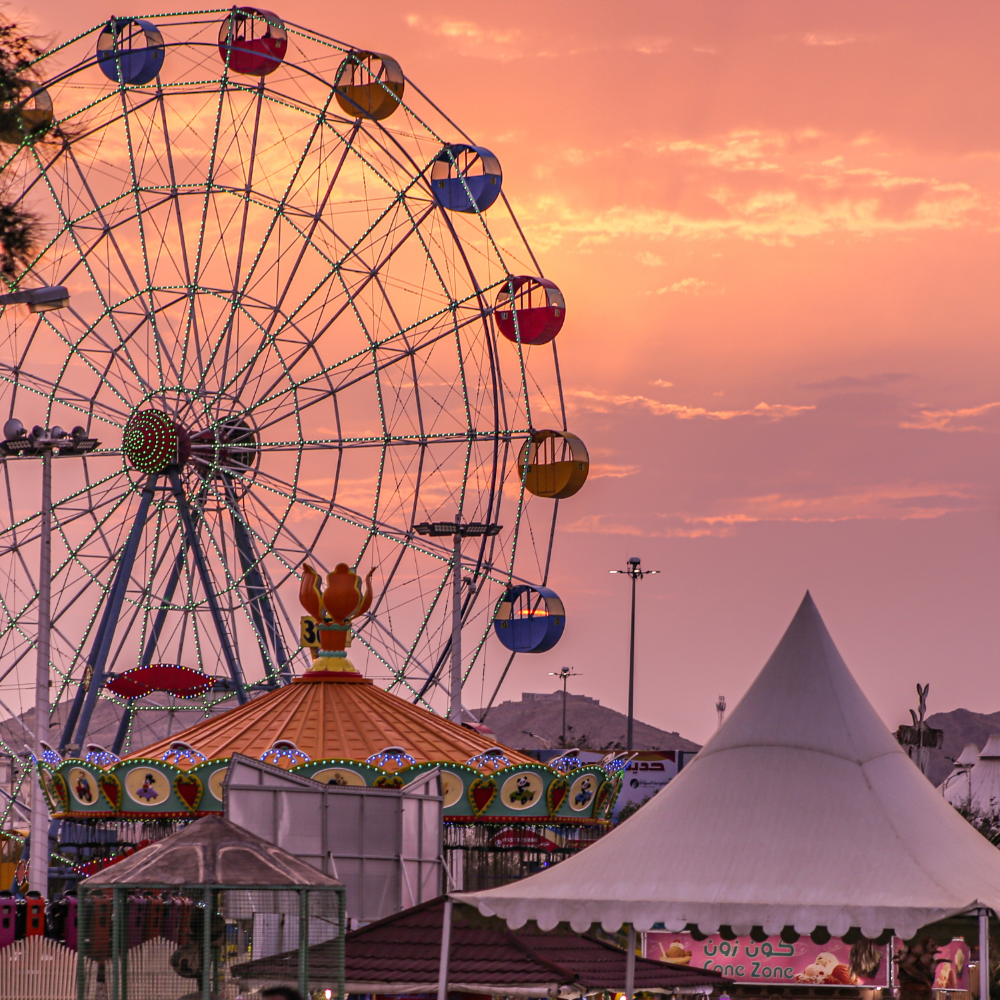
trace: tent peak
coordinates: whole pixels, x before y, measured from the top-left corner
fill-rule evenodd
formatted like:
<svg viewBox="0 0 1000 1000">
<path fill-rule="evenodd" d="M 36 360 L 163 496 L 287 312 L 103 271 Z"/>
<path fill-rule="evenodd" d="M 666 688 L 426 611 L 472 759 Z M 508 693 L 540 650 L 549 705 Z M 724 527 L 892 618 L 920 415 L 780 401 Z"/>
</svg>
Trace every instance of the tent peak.
<svg viewBox="0 0 1000 1000">
<path fill-rule="evenodd" d="M 747 692 L 717 734 L 706 745 L 699 757 L 743 747 L 770 747 L 826 753 L 860 763 L 886 754 L 903 752 L 864 695 L 835 646 L 811 594 L 807 591 L 775 650 Z"/>
</svg>

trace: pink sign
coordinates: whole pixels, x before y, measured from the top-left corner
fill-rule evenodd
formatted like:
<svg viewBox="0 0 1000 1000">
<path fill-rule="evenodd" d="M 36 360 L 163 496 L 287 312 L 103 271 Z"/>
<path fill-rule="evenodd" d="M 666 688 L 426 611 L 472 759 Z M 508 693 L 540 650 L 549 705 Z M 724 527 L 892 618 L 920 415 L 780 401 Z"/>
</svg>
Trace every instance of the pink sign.
<svg viewBox="0 0 1000 1000">
<path fill-rule="evenodd" d="M 781 983 L 791 985 L 888 987 L 888 947 L 880 949 L 883 957 L 873 977 L 856 977 L 850 971 L 850 946 L 837 938 L 832 938 L 826 944 L 817 945 L 807 936 L 800 937 L 796 944 L 787 944 L 777 937 L 759 943 L 747 936 L 728 941 L 712 935 L 701 941 L 696 941 L 687 933 L 671 933 L 652 931 L 645 934 L 645 956 L 652 959 L 718 971 L 740 983 Z"/>
<path fill-rule="evenodd" d="M 969 987 L 968 980 L 968 964 L 970 948 L 962 938 L 955 938 L 947 945 L 940 947 L 935 956 L 938 961 L 934 989 L 967 991 Z"/>
</svg>

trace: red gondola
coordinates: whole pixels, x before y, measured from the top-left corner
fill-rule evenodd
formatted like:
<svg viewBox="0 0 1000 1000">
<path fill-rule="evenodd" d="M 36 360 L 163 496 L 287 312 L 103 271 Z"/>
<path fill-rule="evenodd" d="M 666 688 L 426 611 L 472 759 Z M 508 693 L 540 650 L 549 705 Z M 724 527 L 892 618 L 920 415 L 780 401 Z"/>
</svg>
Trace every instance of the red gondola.
<svg viewBox="0 0 1000 1000">
<path fill-rule="evenodd" d="M 218 43 L 221 58 L 232 72 L 255 76 L 269 75 L 281 65 L 287 50 L 287 36 L 282 19 L 271 12 L 247 7 L 235 8 L 221 24 Z"/>
<path fill-rule="evenodd" d="M 522 345 L 539 345 L 548 343 L 554 339 L 564 325 L 566 310 L 565 301 L 561 291 L 555 283 L 547 279 L 528 276 L 511 276 L 501 289 L 496 300 L 494 311 L 498 328 L 508 340 L 517 343 L 519 333 Z"/>
</svg>

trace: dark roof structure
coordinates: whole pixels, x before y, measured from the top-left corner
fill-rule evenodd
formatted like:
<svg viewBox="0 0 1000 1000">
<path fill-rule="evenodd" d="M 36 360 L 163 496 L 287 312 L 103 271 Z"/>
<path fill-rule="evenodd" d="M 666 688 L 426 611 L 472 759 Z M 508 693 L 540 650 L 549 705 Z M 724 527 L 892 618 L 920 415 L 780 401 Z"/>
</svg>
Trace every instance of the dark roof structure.
<svg viewBox="0 0 1000 1000">
<path fill-rule="evenodd" d="M 453 911 L 449 965 L 449 989 L 467 992 L 527 996 L 548 996 L 563 992 L 585 992 L 605 988 L 620 991 L 625 987 L 626 952 L 586 934 L 576 934 L 564 926 L 544 933 L 531 924 L 512 932 L 502 919 L 482 917 L 474 907 L 455 902 Z M 439 897 L 349 933 L 346 939 L 346 977 L 348 993 L 433 992 L 437 990 L 444 897 Z M 636 958 L 635 983 L 636 990 L 729 985 L 717 972 Z M 290 977 L 294 975 L 297 952 L 235 966 L 233 976 L 249 979 L 273 977 L 284 962 Z M 336 972 L 336 942 L 330 941 L 309 947 L 309 975 L 320 980 L 327 970 L 333 979 Z"/>
<path fill-rule="evenodd" d="M 191 823 L 179 832 L 139 851 L 126 859 L 84 880 L 81 884 L 87 887 L 122 885 L 155 887 L 172 886 L 226 886 L 339 888 L 342 884 L 286 851 L 217 816 L 209 816 Z"/>
</svg>

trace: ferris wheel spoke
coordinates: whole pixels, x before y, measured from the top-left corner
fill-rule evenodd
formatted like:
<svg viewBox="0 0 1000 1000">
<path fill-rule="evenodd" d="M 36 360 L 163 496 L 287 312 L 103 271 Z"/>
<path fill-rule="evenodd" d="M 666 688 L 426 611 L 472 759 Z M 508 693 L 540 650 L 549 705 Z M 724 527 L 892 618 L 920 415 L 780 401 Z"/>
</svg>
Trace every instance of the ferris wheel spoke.
<svg viewBox="0 0 1000 1000">
<path fill-rule="evenodd" d="M 125 360 L 134 377 L 139 381 L 143 381 L 134 360 L 130 354 L 118 328 L 115 316 L 109 305 L 99 280 L 77 236 L 73 220 L 68 217 L 56 193 L 50 183 L 49 188 L 63 224 L 78 255 L 81 264 L 86 271 L 90 282 L 112 327 L 118 335 Z M 96 215 L 102 226 L 107 227 L 106 238 L 114 249 L 120 265 L 136 293 L 140 293 L 141 287 L 137 283 L 125 257 L 117 243 L 113 226 L 109 227 L 103 211 L 90 186 L 89 181 L 76 158 L 74 149 L 70 147 L 67 152 L 68 159 L 82 188 L 90 198 Z"/>
<path fill-rule="evenodd" d="M 297 355 L 289 360 L 283 367 L 293 371 L 297 364 L 309 354 L 319 340 L 351 306 L 351 295 L 357 295 L 372 280 L 379 267 L 386 266 L 392 257 L 391 253 L 373 269 L 367 271 L 359 285 L 351 290 L 347 300 L 325 319 L 315 333 L 306 338 Z M 296 315 L 304 310 L 330 279 L 336 277 L 340 280 L 339 272 L 344 262 L 355 252 L 357 242 L 338 261 L 334 262 L 314 289 L 306 295 L 300 304 L 290 312 L 277 329 L 267 328 L 260 346 L 273 349 L 277 340 L 294 321 Z M 234 389 L 237 379 L 241 379 L 239 387 L 235 389 L 238 395 L 245 389 L 255 361 L 263 352 L 259 351 L 243 367 L 226 386 L 226 390 Z M 257 394 L 265 396 L 274 391 L 279 382 L 275 381 L 265 388 L 258 387 Z M 392 253 L 397 251 L 407 242 L 409 234 L 406 234 Z M 382 219 L 381 215 L 372 226 Z"/>
<path fill-rule="evenodd" d="M 240 275 L 246 238 L 247 221 L 250 209 L 250 195 L 253 185 L 253 172 L 257 162 L 257 147 L 264 90 L 264 78 L 261 77 L 257 86 L 253 129 L 246 169 L 247 173 L 245 188 L 242 199 L 242 219 L 238 228 L 236 257 L 229 269 L 232 275 L 229 313 L 222 322 L 222 327 L 208 356 L 203 363 L 200 385 L 203 385 L 208 372 L 214 370 L 216 358 L 222 351 L 222 361 L 219 375 L 220 381 L 225 382 L 237 305 L 240 289 Z M 219 248 L 224 252 L 229 249 L 222 243 Z"/>
<path fill-rule="evenodd" d="M 391 647 L 406 658 L 406 663 L 415 665 L 428 676 L 430 671 L 417 656 L 409 654 L 407 647 L 395 636 L 393 632 L 376 618 L 369 616 L 362 625 L 358 627 L 356 638 L 365 643 L 368 649 L 376 653 L 393 675 L 393 680 L 388 690 L 396 686 L 406 687 L 413 696 L 419 694 L 406 677 L 404 670 L 393 666 L 385 655 L 379 655 L 373 642 L 369 642 L 364 630 L 365 626 L 378 631 L 381 638 Z M 437 680 L 437 686 L 447 693 L 445 685 Z"/>
<path fill-rule="evenodd" d="M 279 202 L 272 213 L 267 229 L 256 252 L 255 260 L 248 271 L 241 288 L 237 289 L 234 283 L 233 306 L 247 295 L 251 281 L 257 273 L 257 267 L 269 245 L 273 233 L 286 212 L 292 192 L 307 161 L 307 157 L 321 131 L 327 110 L 333 98 L 332 90 L 313 122 L 309 135 Z M 289 268 L 288 276 L 271 309 L 271 318 L 265 330 L 269 331 L 276 318 L 280 314 L 296 273 L 312 243 L 312 239 L 328 200 L 333 191 L 350 147 L 350 139 L 348 139 L 337 166 L 312 215 L 309 226 L 305 229 L 294 261 Z M 355 134 L 360 125 L 360 119 L 351 129 Z M 232 311 L 228 323 L 233 321 Z"/>
<path fill-rule="evenodd" d="M 154 353 L 160 388 L 165 384 L 162 349 L 162 337 L 158 327 L 152 287 L 152 278 L 150 268 L 150 257 L 145 224 L 146 214 L 143 210 L 142 200 L 140 192 L 141 186 L 136 167 L 136 154 L 132 134 L 132 117 L 129 113 L 128 99 L 124 81 L 119 86 L 122 106 L 124 130 L 131 184 L 131 190 L 135 213 L 135 223 L 137 228 L 142 257 L 144 295 L 136 297 L 146 306 L 147 318 L 153 333 Z M 111 240 L 117 251 L 117 242 L 112 235 Z M 148 303 L 144 300 L 148 295 Z"/>
<path fill-rule="evenodd" d="M 366 362 L 371 352 L 380 349 L 393 351 L 393 340 L 403 339 L 404 344 L 409 343 L 407 335 L 436 320 L 449 318 L 449 327 L 432 337 L 427 335 L 420 342 L 393 355 L 394 360 L 411 355 L 416 351 L 428 348 L 432 343 L 453 334 L 452 322 L 463 328 L 468 324 L 477 322 L 477 316 L 470 316 L 458 320 L 458 311 L 465 303 L 457 302 L 454 307 L 443 307 L 423 319 L 413 323 L 409 329 L 394 332 L 381 341 L 371 344 L 370 349 L 358 351 L 339 362 L 323 366 L 319 372 L 311 374 L 306 378 L 281 387 L 281 382 L 288 377 L 287 373 L 301 362 L 304 357 L 315 349 L 314 338 L 309 339 L 312 345 L 300 350 L 299 354 L 290 361 L 281 363 L 282 377 L 272 382 L 267 390 L 258 389 L 257 407 L 272 402 L 291 391 L 328 376 L 332 371 L 353 361 L 357 363 Z"/>
<path fill-rule="evenodd" d="M 314 383 L 325 379 L 331 387 L 318 387 L 312 399 L 296 399 L 296 409 L 300 412 L 324 400 L 330 392 L 342 391 L 371 377 L 375 369 L 380 371 L 405 361 L 436 344 L 454 337 L 454 329 L 445 329 L 423 339 L 419 344 L 406 349 L 384 352 L 389 356 L 370 364 L 370 358 L 375 349 L 386 343 L 372 345 L 372 350 L 357 353 L 291 385 L 283 386 L 277 380 L 267 394 L 245 409 L 248 414 L 284 398 L 311 389 Z M 333 385 L 329 377 L 340 369 L 346 369 L 349 376 Z M 260 424 L 261 431 L 281 421 Z M 474 321 L 464 320 L 461 326 Z"/>
<path fill-rule="evenodd" d="M 181 201 L 179 194 L 177 178 L 162 85 L 157 78 L 157 104 L 164 141 L 165 158 L 167 166 L 170 198 L 173 206 L 178 236 L 178 242 L 185 284 L 188 317 L 195 323 L 197 318 L 194 314 L 193 301 L 193 287 Z M 177 384 L 183 384 L 184 358 L 182 354 L 179 367 L 172 362 L 172 366 L 176 372 Z M 197 337 L 197 325 L 193 330 Z"/>
<path fill-rule="evenodd" d="M 229 68 L 227 63 L 224 69 L 216 110 L 211 143 L 208 159 L 206 179 L 200 222 L 198 229 L 192 286 L 192 300 L 188 314 L 189 318 L 195 311 L 195 287 L 200 283 L 205 247 L 206 228 L 214 184 L 222 119 L 227 91 Z M 180 370 L 183 377 L 186 373 L 187 354 L 190 341 L 190 319 L 189 326 L 185 333 Z M 202 372 L 205 368 L 201 348 L 201 338 L 197 338 L 195 342 L 197 363 Z"/>
<path fill-rule="evenodd" d="M 16 390 L 19 387 L 88 416 L 92 416 L 105 423 L 117 427 L 123 426 L 127 414 L 96 399 L 28 372 L 19 370 L 17 366 L 12 366 L 0 362 L 0 383 L 6 383 Z"/>
</svg>

